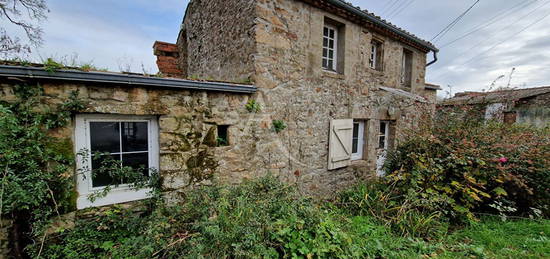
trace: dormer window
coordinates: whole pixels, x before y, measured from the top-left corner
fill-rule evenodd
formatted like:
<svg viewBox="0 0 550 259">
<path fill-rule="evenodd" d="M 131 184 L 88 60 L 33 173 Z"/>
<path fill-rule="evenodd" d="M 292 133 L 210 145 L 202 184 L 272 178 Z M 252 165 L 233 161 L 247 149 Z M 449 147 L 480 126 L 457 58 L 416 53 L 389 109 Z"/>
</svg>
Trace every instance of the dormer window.
<svg viewBox="0 0 550 259">
<path fill-rule="evenodd" d="M 323 48 L 322 65 L 324 69 L 332 71 L 336 71 L 337 69 L 338 33 L 338 29 L 334 26 L 325 24 L 323 31 Z"/>
</svg>

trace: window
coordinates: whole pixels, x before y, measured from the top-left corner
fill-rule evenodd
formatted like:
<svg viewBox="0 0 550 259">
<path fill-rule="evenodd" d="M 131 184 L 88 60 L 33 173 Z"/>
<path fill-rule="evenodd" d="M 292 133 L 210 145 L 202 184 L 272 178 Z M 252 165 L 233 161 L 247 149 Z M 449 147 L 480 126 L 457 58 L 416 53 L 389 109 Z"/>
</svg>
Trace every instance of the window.
<svg viewBox="0 0 550 259">
<path fill-rule="evenodd" d="M 372 40 L 371 45 L 371 52 L 370 56 L 369 63 L 370 68 L 380 71 L 384 70 L 383 69 L 383 43 L 377 40 Z"/>
<path fill-rule="evenodd" d="M 381 149 L 388 149 L 388 142 L 390 127 L 389 128 L 390 123 L 387 121 L 381 121 L 380 123 L 380 127 L 378 137 L 378 141 L 379 145 L 378 148 Z"/>
<path fill-rule="evenodd" d="M 401 81 L 402 85 L 406 88 L 410 88 L 411 87 L 412 75 L 412 62 L 413 54 L 410 50 L 404 49 L 403 51 L 402 60 L 401 77 Z"/>
<path fill-rule="evenodd" d="M 351 160 L 358 160 L 363 159 L 364 137 L 364 127 L 365 123 L 362 121 L 354 121 L 353 131 L 352 142 L 352 153 Z"/>
<path fill-rule="evenodd" d="M 323 68 L 328 70 L 335 71 L 337 70 L 338 42 L 338 30 L 335 26 L 329 25 L 325 25 L 323 31 L 323 49 L 322 64 Z"/>
<path fill-rule="evenodd" d="M 218 146 L 228 146 L 229 144 L 229 136 L 228 132 L 229 126 L 227 125 L 218 125 L 217 128 L 217 142 Z"/>
<path fill-rule="evenodd" d="M 109 158 L 120 162 L 121 166 L 127 166 L 141 171 L 149 177 L 152 169 L 158 169 L 158 125 L 155 117 L 143 116 L 99 115 L 78 115 L 76 119 L 76 131 L 75 138 L 76 150 L 79 154 L 76 159 L 79 173 L 77 181 L 79 195 L 76 206 L 80 209 L 90 207 L 133 201 L 147 198 L 149 190 L 133 190 L 123 181 L 117 182 L 107 174 L 99 173 L 95 171 L 105 159 Z M 118 187 L 112 189 L 106 196 L 90 201 L 88 196 L 112 184 L 118 184 Z"/>
</svg>

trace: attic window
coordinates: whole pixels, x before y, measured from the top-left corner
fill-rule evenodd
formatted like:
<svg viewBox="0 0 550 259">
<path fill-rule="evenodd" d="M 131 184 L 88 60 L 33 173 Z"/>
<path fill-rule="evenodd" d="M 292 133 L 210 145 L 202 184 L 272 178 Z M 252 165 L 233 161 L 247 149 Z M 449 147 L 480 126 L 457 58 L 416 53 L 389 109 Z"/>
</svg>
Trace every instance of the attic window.
<svg viewBox="0 0 550 259">
<path fill-rule="evenodd" d="M 229 136 L 228 132 L 229 128 L 229 125 L 218 125 L 217 128 L 217 145 L 220 146 L 228 146 L 229 144 Z"/>
</svg>

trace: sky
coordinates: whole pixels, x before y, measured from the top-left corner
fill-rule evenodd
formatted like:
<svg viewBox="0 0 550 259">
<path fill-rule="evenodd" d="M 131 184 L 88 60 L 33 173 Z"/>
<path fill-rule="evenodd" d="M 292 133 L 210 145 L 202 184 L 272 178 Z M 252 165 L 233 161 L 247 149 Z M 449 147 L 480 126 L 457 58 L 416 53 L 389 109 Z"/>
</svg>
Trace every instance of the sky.
<svg viewBox="0 0 550 259">
<path fill-rule="evenodd" d="M 433 42 L 440 49 L 438 62 L 428 68 L 426 81 L 440 85 L 445 89 L 438 94 L 445 96 L 464 91 L 478 91 L 489 90 L 493 80 L 496 87 L 510 86 L 520 88 L 550 85 L 550 51 L 546 51 L 550 44 L 550 0 L 480 0 L 478 4 L 468 13 L 447 33 Z M 156 73 L 157 69 L 152 49 L 155 40 L 175 42 L 188 0 L 89 0 L 83 1 L 47 0 L 50 11 L 47 21 L 41 23 L 44 30 L 44 43 L 42 47 L 33 51 L 31 59 L 39 61 L 49 57 L 68 60 L 76 60 L 80 63 L 92 63 L 97 67 L 117 71 L 129 68 L 135 72 Z M 426 40 L 430 40 L 478 0 L 352 0 L 351 3 L 378 15 Z"/>
</svg>

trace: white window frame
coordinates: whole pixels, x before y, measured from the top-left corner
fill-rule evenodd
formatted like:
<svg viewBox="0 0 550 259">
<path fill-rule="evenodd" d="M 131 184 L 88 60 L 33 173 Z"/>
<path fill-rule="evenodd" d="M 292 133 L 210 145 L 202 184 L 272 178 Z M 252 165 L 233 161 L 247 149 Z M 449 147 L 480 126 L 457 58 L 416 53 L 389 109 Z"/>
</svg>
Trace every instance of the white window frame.
<svg viewBox="0 0 550 259">
<path fill-rule="evenodd" d="M 322 49 L 325 50 L 326 48 L 326 57 L 323 53 L 322 60 L 327 60 L 327 66 L 329 62 L 328 61 L 332 60 L 332 67 L 326 67 L 324 66 L 323 65 L 323 69 L 335 72 L 337 71 L 338 51 L 338 29 L 336 26 L 328 25 L 330 24 L 325 24 L 323 28 L 323 44 Z M 332 40 L 334 43 L 333 49 L 329 47 L 329 42 Z M 324 31 L 325 29 L 329 29 L 329 35 L 327 36 L 324 35 Z M 329 51 L 332 50 L 333 52 L 333 59 L 329 58 Z M 330 38 L 330 31 L 334 31 L 334 38 Z M 324 45 L 324 40 L 327 39 L 327 46 Z"/>
<path fill-rule="evenodd" d="M 77 209 L 81 209 L 135 201 L 150 198 L 151 188 L 145 188 L 137 190 L 133 189 L 128 185 L 121 185 L 112 188 L 106 196 L 97 198 L 93 202 L 89 200 L 89 196 L 105 188 L 106 187 L 93 187 L 91 173 L 90 169 L 92 168 L 91 163 L 90 122 L 148 122 L 148 141 L 149 167 L 153 172 L 159 170 L 159 150 L 158 121 L 156 116 L 113 115 L 94 114 L 76 115 L 75 140 L 75 147 L 77 172 L 82 174 L 78 174 L 76 178 L 78 195 L 77 202 Z M 87 151 L 87 158 L 82 157 L 81 152 Z"/>
<path fill-rule="evenodd" d="M 382 71 L 382 68 L 378 68 L 380 60 L 384 57 L 380 56 L 379 58 L 379 50 L 383 48 L 383 44 L 379 41 L 374 39 L 372 40 L 371 41 L 371 53 L 369 61 L 369 66 L 371 69 L 378 70 Z"/>
<path fill-rule="evenodd" d="M 351 160 L 359 160 L 363 159 L 364 145 L 365 144 L 364 137 L 364 133 L 365 123 L 366 122 L 357 120 L 358 121 L 354 121 L 354 128 L 352 131 L 352 148 L 354 142 L 357 141 L 357 152 L 353 153 L 353 149 L 352 151 Z M 353 133 L 356 126 L 358 127 L 358 133 L 357 140 L 353 135 Z"/>
<path fill-rule="evenodd" d="M 387 150 L 389 146 L 390 128 L 390 121 L 380 121 L 380 125 L 379 126 L 381 126 L 381 124 L 384 124 L 385 126 L 385 132 L 383 135 L 380 131 L 379 129 L 378 133 L 378 144 L 377 142 L 378 149 L 382 149 Z M 379 145 L 381 137 L 384 137 L 384 146 L 383 148 Z M 378 128 L 380 129 L 382 127 Z"/>
</svg>

